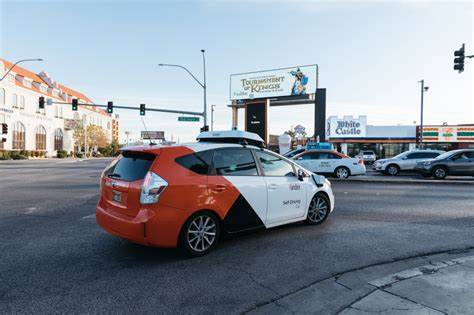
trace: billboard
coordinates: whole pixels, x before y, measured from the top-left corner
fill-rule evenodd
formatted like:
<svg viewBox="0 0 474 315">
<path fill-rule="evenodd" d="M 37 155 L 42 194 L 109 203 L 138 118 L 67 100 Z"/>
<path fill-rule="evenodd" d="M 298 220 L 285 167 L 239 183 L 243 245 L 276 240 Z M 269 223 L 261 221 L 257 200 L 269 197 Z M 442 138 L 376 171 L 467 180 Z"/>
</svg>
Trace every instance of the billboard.
<svg viewBox="0 0 474 315">
<path fill-rule="evenodd" d="M 307 65 L 284 68 L 247 73 L 233 74 L 230 77 L 230 100 L 240 100 L 264 98 L 291 96 L 302 96 L 315 93 L 317 88 L 317 65 Z"/>
<path fill-rule="evenodd" d="M 343 118 L 339 118 L 336 116 L 330 116 L 327 121 L 327 132 L 329 138 L 362 138 L 366 137 L 367 116 L 360 116 L 356 118 L 349 116 L 344 116 Z"/>
<path fill-rule="evenodd" d="M 164 140 L 164 131 L 141 131 L 141 138 L 145 140 Z"/>
<path fill-rule="evenodd" d="M 474 126 L 427 126 L 423 128 L 423 141 L 426 142 L 474 142 Z"/>
</svg>

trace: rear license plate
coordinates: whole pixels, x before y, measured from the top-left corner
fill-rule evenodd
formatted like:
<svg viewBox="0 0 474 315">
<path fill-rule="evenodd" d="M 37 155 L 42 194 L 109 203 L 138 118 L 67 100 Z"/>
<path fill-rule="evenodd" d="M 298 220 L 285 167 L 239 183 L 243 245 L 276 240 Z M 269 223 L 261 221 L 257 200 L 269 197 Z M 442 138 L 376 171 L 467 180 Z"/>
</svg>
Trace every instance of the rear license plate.
<svg viewBox="0 0 474 315">
<path fill-rule="evenodd" d="M 113 201 L 118 202 L 120 203 L 121 201 L 121 192 L 113 191 L 112 190 L 113 195 L 112 197 Z"/>
</svg>

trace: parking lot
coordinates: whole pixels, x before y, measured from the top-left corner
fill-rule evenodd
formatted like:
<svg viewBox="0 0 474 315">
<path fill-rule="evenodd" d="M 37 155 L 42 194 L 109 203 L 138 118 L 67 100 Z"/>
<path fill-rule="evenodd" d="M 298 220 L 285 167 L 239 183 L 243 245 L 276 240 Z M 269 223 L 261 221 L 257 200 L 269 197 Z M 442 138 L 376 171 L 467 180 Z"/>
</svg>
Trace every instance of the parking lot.
<svg viewBox="0 0 474 315">
<path fill-rule="evenodd" d="M 395 262 L 430 254 L 464 250 L 474 247 L 474 220 L 473 185 L 450 183 L 443 185 L 430 183 L 389 182 L 332 181 L 336 199 L 335 211 L 323 226 L 309 226 L 297 224 L 225 239 L 215 251 L 203 258 L 187 259 L 176 250 L 151 248 L 134 245 L 105 233 L 95 223 L 94 211 L 98 196 L 98 181 L 101 171 L 109 161 L 100 159 L 80 161 L 64 160 L 5 162 L 0 167 L 0 313 L 33 312 L 133 312 L 217 312 L 238 313 L 255 310 L 337 274 L 387 262 Z"/>
</svg>

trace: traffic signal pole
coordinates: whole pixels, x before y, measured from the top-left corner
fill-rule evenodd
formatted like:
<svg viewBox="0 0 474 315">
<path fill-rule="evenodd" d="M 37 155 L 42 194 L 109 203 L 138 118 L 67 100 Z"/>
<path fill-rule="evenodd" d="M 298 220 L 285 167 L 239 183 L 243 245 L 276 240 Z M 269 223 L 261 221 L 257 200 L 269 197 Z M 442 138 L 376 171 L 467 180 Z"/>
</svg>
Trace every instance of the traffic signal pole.
<svg viewBox="0 0 474 315">
<path fill-rule="evenodd" d="M 157 112 L 171 113 L 178 114 L 185 114 L 199 116 L 204 116 L 203 112 L 186 111 L 176 110 L 162 109 L 156 108 L 146 108 L 146 111 Z M 77 105 L 104 108 L 108 108 L 108 104 L 95 104 L 81 103 L 77 103 Z M 127 106 L 119 105 L 113 105 L 113 108 L 132 110 L 136 110 L 140 111 L 140 107 Z M 56 104 L 71 105 L 71 103 L 65 102 L 56 102 L 54 101 L 50 103 L 52 104 Z"/>
</svg>

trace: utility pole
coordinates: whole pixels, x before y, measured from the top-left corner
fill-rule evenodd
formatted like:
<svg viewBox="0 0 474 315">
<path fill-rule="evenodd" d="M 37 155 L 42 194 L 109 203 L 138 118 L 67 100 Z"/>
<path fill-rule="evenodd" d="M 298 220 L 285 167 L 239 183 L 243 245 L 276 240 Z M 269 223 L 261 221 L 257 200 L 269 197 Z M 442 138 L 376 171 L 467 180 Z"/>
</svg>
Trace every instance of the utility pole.
<svg viewBox="0 0 474 315">
<path fill-rule="evenodd" d="M 214 109 L 216 105 L 211 105 L 211 131 L 213 131 L 214 117 Z"/>
<path fill-rule="evenodd" d="M 420 142 L 419 144 L 421 149 L 423 145 L 423 119 L 424 101 L 424 94 L 427 90 L 428 92 L 429 87 L 426 86 L 425 88 L 424 84 L 424 80 L 419 81 L 420 84 L 421 82 L 421 101 L 420 120 Z"/>
</svg>

